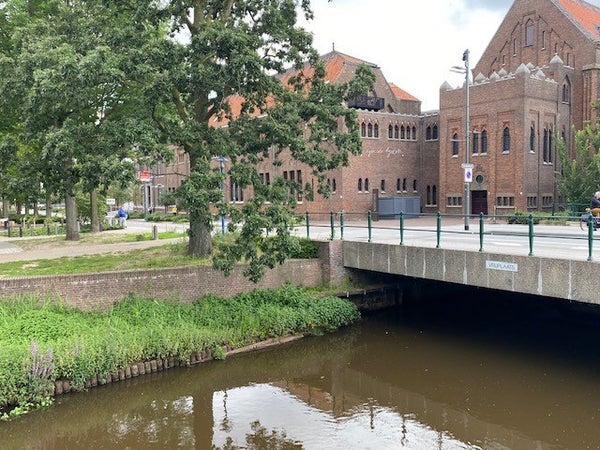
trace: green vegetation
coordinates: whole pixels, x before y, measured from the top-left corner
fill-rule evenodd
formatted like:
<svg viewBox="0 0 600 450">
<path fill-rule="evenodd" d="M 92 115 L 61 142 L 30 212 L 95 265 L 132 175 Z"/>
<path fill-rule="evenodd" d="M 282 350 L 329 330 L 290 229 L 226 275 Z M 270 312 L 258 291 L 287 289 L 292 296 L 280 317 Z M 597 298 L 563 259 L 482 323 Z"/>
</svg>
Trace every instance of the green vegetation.
<svg viewBox="0 0 600 450">
<path fill-rule="evenodd" d="M 106 312 L 85 312 L 50 303 L 40 306 L 30 299 L 16 299 L 0 304 L 0 411 L 2 419 L 6 420 L 24 413 L 31 409 L 51 403 L 51 391 L 55 380 L 70 380 L 75 391 L 84 389 L 86 381 L 97 375 L 100 380 L 122 368 L 137 362 L 172 357 L 187 359 L 191 353 L 209 350 L 215 359 L 224 358 L 226 349 L 237 348 L 269 338 L 295 334 L 315 335 L 330 332 L 359 320 L 360 314 L 356 306 L 346 300 L 331 296 L 324 296 L 287 285 L 275 290 L 257 290 L 227 298 L 210 295 L 189 304 L 160 302 L 130 297 Z"/>
</svg>

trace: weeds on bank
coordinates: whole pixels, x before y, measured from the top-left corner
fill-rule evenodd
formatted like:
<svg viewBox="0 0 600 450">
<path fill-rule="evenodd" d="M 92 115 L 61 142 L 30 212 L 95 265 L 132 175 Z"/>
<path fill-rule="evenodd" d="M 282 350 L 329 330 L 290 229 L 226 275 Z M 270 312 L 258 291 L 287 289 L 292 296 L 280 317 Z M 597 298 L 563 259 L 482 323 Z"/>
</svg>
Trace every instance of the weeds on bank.
<svg viewBox="0 0 600 450">
<path fill-rule="evenodd" d="M 83 390 L 86 381 L 95 376 L 103 378 L 119 369 L 140 361 L 171 357 L 187 359 L 191 353 L 210 350 L 215 359 L 224 359 L 226 347 L 237 348 L 269 338 L 291 334 L 320 334 L 332 331 L 361 319 L 357 307 L 349 301 L 332 296 L 314 295 L 300 288 L 287 285 L 279 289 L 257 290 L 227 298 L 212 295 L 201 298 L 191 304 L 171 303 L 129 297 L 106 312 L 88 312 L 67 308 L 54 301 L 39 305 L 32 299 L 14 298 L 0 305 L 0 418 L 6 420 L 24 413 L 34 408 L 50 404 L 52 384 L 59 379 L 70 380 L 74 389 Z"/>
</svg>

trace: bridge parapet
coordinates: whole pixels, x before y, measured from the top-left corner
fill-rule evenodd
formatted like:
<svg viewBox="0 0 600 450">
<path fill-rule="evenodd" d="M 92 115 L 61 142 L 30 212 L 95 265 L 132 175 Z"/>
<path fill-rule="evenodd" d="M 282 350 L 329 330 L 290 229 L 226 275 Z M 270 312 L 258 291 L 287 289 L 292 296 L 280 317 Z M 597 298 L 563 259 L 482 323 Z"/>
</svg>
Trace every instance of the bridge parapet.
<svg viewBox="0 0 600 450">
<path fill-rule="evenodd" d="M 596 262 L 531 256 L 524 256 L 478 252 L 472 251 L 350 241 L 343 241 L 343 266 L 349 268 L 426 279 L 542 296 L 559 298 L 592 304 L 600 304 L 599 290 L 597 280 L 599 266 Z"/>
</svg>

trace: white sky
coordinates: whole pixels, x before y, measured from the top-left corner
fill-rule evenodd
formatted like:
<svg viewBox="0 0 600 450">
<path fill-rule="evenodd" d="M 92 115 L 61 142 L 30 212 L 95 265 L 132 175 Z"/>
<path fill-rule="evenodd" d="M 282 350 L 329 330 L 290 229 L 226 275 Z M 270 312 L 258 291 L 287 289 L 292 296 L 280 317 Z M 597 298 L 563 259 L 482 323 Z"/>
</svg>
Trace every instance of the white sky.
<svg viewBox="0 0 600 450">
<path fill-rule="evenodd" d="M 330 52 L 334 43 L 337 51 L 353 56 L 377 65 L 381 68 L 386 79 L 422 101 L 422 111 L 439 108 L 439 88 L 445 80 L 453 86 L 460 86 L 464 80 L 464 75 L 450 72 L 450 68 L 457 65 L 463 67 L 462 55 L 466 48 L 470 50 L 470 68 L 475 66 L 512 4 L 511 0 L 334 0 L 312 0 L 311 4 L 316 18 L 303 26 L 314 33 L 314 47 L 322 54 Z M 599 4 L 600 0 L 593 0 L 593 4 Z"/>
</svg>

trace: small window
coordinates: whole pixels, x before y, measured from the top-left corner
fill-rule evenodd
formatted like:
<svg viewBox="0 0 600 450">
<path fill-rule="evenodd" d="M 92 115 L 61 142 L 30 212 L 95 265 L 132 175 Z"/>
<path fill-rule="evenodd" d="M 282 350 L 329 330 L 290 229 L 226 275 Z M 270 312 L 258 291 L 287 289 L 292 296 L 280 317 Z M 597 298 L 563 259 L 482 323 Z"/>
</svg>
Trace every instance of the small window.
<svg viewBox="0 0 600 450">
<path fill-rule="evenodd" d="M 369 179 L 367 178 L 365 178 L 364 183 L 364 191 L 367 192 L 369 191 Z"/>
<path fill-rule="evenodd" d="M 373 130 L 374 136 L 375 138 L 379 138 L 379 127 L 377 123 L 375 124 L 374 125 Z"/>
<path fill-rule="evenodd" d="M 358 191 L 361 192 L 362 192 L 363 182 L 362 183 L 362 178 L 359 178 L 358 181 Z"/>
<path fill-rule="evenodd" d="M 366 125 L 363 121 L 363 123 L 361 123 L 361 135 L 362 137 L 366 137 Z"/>
<path fill-rule="evenodd" d="M 429 124 L 426 128 L 426 140 L 431 140 L 432 138 L 432 129 L 430 125 Z"/>
<path fill-rule="evenodd" d="M 533 124 L 530 128 L 529 145 L 529 149 L 531 153 L 535 152 L 535 128 Z"/>
<path fill-rule="evenodd" d="M 367 127 L 367 137 L 373 137 L 373 126 L 370 122 Z"/>
<path fill-rule="evenodd" d="M 455 132 L 452 136 L 452 156 L 458 156 L 459 148 L 459 143 L 458 134 L 456 133 Z"/>
<path fill-rule="evenodd" d="M 487 154 L 488 139 L 487 138 L 487 132 L 486 130 L 482 130 L 481 135 L 481 154 Z"/>
<path fill-rule="evenodd" d="M 388 127 L 388 138 L 391 139 L 393 138 L 393 126 L 390 124 Z"/>
<path fill-rule="evenodd" d="M 395 125 L 394 130 L 394 139 L 399 139 L 399 126 L 397 125 Z"/>
<path fill-rule="evenodd" d="M 527 21 L 525 28 L 525 44 L 526 46 L 530 46 L 534 45 L 535 32 L 535 28 L 534 23 L 531 19 Z"/>
<path fill-rule="evenodd" d="M 473 131 L 472 136 L 472 154 L 476 155 L 477 154 L 479 153 L 479 132 L 477 131 Z"/>
<path fill-rule="evenodd" d="M 432 138 L 433 140 L 437 140 L 438 138 L 438 129 L 437 125 L 434 125 L 433 128 L 432 134 Z"/>
<path fill-rule="evenodd" d="M 502 144 L 502 149 L 503 153 L 506 153 L 510 152 L 510 130 L 508 126 L 506 126 L 503 131 Z"/>
</svg>

